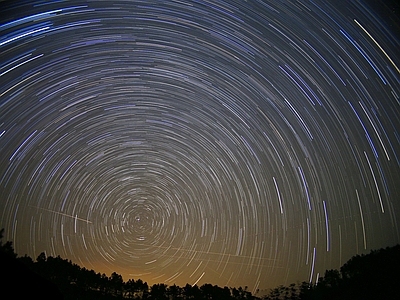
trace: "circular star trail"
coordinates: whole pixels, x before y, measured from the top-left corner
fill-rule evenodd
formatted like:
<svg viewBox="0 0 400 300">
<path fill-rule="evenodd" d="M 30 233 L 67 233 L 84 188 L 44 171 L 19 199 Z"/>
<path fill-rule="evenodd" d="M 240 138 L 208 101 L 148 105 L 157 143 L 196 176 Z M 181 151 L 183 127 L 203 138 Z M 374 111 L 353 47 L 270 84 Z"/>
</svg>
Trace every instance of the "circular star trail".
<svg viewBox="0 0 400 300">
<path fill-rule="evenodd" d="M 13 241 L 17 254 L 35 257 L 43 251 L 48 255 L 67 258 L 85 267 L 109 274 L 114 271 L 127 278 L 140 278 L 151 283 L 202 284 L 206 282 L 223 286 L 248 286 L 252 290 L 300 281 L 314 282 L 327 269 L 338 268 L 353 255 L 399 243 L 400 176 L 399 33 L 398 5 L 381 3 L 375 5 L 362 1 L 133 1 L 10 1 L 1 3 L 0 52 L 0 225 L 5 228 L 5 238 Z"/>
</svg>

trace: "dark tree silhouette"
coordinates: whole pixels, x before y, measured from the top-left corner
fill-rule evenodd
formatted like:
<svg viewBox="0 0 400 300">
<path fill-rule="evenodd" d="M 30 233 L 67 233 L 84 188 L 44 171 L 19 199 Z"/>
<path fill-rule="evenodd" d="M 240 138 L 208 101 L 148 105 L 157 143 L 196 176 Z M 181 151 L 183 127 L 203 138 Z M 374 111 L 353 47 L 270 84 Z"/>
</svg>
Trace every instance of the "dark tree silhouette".
<svg viewBox="0 0 400 300">
<path fill-rule="evenodd" d="M 122 276 L 114 272 L 109 276 L 89 270 L 60 257 L 47 257 L 43 251 L 34 261 L 28 256 L 17 257 L 11 242 L 2 242 L 3 229 L 0 233 L 0 290 L 9 294 L 18 293 L 18 298 L 58 299 L 103 300 L 131 299 L 176 300 L 208 300 L 212 299 L 225 300 L 258 300 L 246 287 L 233 288 L 221 287 L 207 283 L 200 286 L 187 284 L 182 288 L 176 285 L 169 286 L 162 283 L 154 284 L 149 288 L 148 284 L 140 279 L 124 282 Z M 282 285 L 272 289 L 269 294 L 263 297 L 264 300 L 359 300 L 381 299 L 390 300 L 399 298 L 397 287 L 400 281 L 400 245 L 392 247 L 373 251 L 366 255 L 355 255 L 338 270 L 327 270 L 316 285 L 304 282 L 287 286 Z"/>
<path fill-rule="evenodd" d="M 136 283 L 133 279 L 129 279 L 124 285 L 124 297 L 128 299 L 134 299 L 135 297 L 136 287 Z"/>
<path fill-rule="evenodd" d="M 6 295 L 11 295 L 11 298 L 18 296 L 18 299 L 64 299 L 61 293 L 55 285 L 38 274 L 34 272 L 20 260 L 17 259 L 17 254 L 15 254 L 11 242 L 2 243 L 4 228 L 0 232 L 0 291 Z M 29 263 L 32 261 L 24 257 L 23 260 Z"/>
<path fill-rule="evenodd" d="M 122 276 L 118 274 L 115 272 L 114 271 L 111 275 L 111 276 L 109 279 L 109 287 L 111 291 L 111 294 L 118 298 L 121 298 L 122 300 L 123 290 L 123 284 L 124 284 Z"/>
<path fill-rule="evenodd" d="M 340 271 L 341 273 L 343 283 L 342 287 L 348 291 L 349 296 L 353 299 L 398 299 L 399 297 L 397 290 L 400 280 L 400 245 L 372 251 L 366 255 L 358 255 L 353 257 L 341 267 Z"/>
<path fill-rule="evenodd" d="M 201 292 L 198 286 L 196 285 L 191 286 L 190 284 L 186 284 L 184 288 L 183 289 L 183 294 L 186 300 L 187 299 L 201 299 Z"/>
<path fill-rule="evenodd" d="M 327 270 L 323 277 L 319 278 L 318 283 L 314 285 L 304 282 L 299 285 L 279 286 L 271 290 L 269 294 L 262 299 L 268 300 L 285 300 L 290 299 L 313 300 L 364 300 L 381 299 L 390 300 L 399 299 L 399 295 L 397 288 L 400 281 L 400 245 L 395 246 L 373 251 L 365 255 L 357 255 L 353 257 L 348 261 L 338 270 Z"/>
<path fill-rule="evenodd" d="M 4 233 L 4 228 L 0 230 L 0 254 L 1 254 L 3 258 L 16 258 L 17 256 L 17 255 L 14 251 L 11 241 L 8 241 L 3 244 L 2 237 L 3 239 Z"/>
<path fill-rule="evenodd" d="M 168 287 L 167 292 L 167 294 L 170 300 L 173 300 L 182 299 L 182 288 L 174 284 L 174 285 Z"/>
<path fill-rule="evenodd" d="M 167 285 L 165 284 L 159 283 L 161 284 L 155 284 L 151 286 L 150 291 L 150 299 L 155 300 L 168 300 L 167 289 Z"/>
</svg>

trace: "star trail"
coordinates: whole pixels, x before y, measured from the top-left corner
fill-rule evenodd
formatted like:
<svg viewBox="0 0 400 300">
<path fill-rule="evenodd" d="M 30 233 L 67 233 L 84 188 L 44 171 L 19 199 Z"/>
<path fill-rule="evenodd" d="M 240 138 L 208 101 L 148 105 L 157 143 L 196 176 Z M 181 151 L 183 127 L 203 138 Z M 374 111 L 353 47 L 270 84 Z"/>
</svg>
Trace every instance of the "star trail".
<svg viewBox="0 0 400 300">
<path fill-rule="evenodd" d="M 12 241 L 17 253 L 36 258 L 41 252 L 70 259 L 81 266 L 108 274 L 114 271 L 127 278 L 140 278 L 146 282 L 184 285 L 210 283 L 222 286 L 248 286 L 251 291 L 299 281 L 315 282 L 326 269 L 338 268 L 352 256 L 399 243 L 400 184 L 400 55 L 398 5 L 382 2 L 373 4 L 367 1 L 255 1 L 214 0 L 173 1 L 5 1 L 0 4 L 0 226 L 5 228 L 5 238 Z"/>
</svg>

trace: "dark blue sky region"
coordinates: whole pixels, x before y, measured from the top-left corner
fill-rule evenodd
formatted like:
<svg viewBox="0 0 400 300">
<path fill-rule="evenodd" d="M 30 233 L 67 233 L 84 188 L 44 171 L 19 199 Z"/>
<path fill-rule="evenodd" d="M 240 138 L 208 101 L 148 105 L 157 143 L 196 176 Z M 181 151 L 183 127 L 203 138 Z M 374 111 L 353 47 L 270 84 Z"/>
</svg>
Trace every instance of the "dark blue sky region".
<svg viewBox="0 0 400 300">
<path fill-rule="evenodd" d="M 299 281 L 315 282 L 326 269 L 338 268 L 352 256 L 399 243 L 400 191 L 400 85 L 399 5 L 382 1 L 219 1 L 133 1 L 6 1 L 0 3 L 0 225 L 5 228 L 5 239 L 13 241 L 17 254 L 36 257 L 43 251 L 52 256 L 60 255 L 88 268 L 108 274 L 115 271 L 127 279 L 140 278 L 148 282 L 184 285 L 210 283 L 222 286 L 249 286 L 251 291 Z"/>
</svg>

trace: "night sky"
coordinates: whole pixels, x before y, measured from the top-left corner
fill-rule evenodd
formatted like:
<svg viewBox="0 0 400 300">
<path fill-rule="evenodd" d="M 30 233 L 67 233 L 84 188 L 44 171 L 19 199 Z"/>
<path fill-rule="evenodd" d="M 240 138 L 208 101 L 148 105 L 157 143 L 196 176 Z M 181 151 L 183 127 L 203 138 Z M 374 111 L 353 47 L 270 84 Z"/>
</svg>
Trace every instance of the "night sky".
<svg viewBox="0 0 400 300">
<path fill-rule="evenodd" d="M 338 268 L 354 255 L 397 244 L 400 240 L 400 50 L 398 5 L 376 1 L 235 1 L 231 0 L 155 1 L 97 1 L 0 1 L 0 227 L 5 229 L 5 240 L 11 240 L 17 253 L 35 258 L 43 251 L 49 256 L 60 256 L 87 268 L 109 275 L 114 271 L 122 275 L 124 280 L 140 278 L 150 284 L 159 282 L 176 285 L 213 283 L 222 286 L 248 286 L 251 291 L 299 281 L 314 282 L 327 269 Z"/>
</svg>

